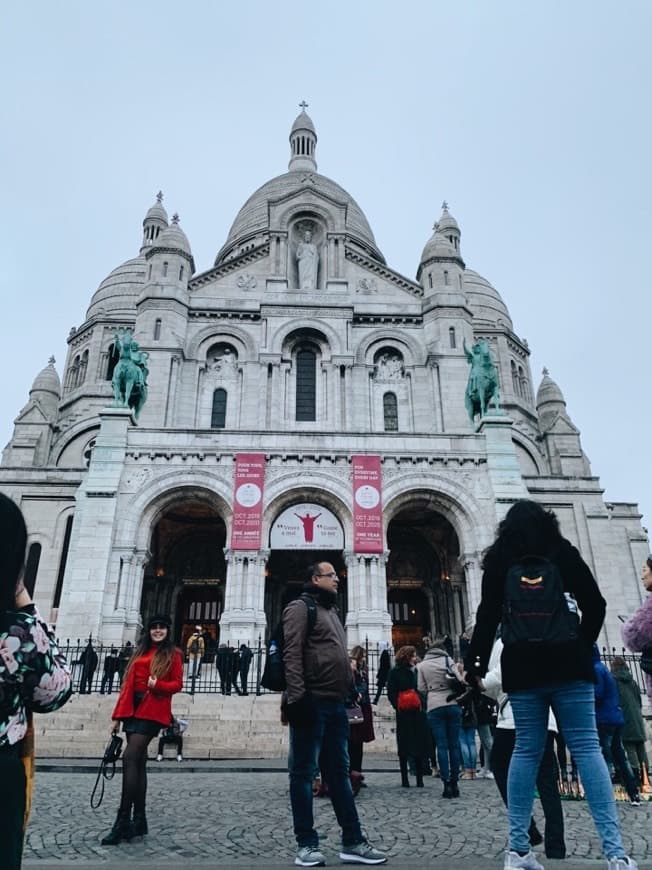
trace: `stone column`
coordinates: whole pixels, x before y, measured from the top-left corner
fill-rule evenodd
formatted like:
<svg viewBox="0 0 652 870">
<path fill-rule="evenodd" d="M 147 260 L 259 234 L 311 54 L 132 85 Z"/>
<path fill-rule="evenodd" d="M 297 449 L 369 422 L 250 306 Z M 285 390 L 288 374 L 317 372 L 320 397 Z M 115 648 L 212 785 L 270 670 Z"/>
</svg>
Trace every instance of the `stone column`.
<svg viewBox="0 0 652 870">
<path fill-rule="evenodd" d="M 391 643 L 391 634 L 392 622 L 387 607 L 386 565 L 388 552 L 381 554 L 353 554 L 345 551 L 344 557 L 347 567 L 347 576 L 349 607 L 346 620 L 347 638 L 349 646 L 357 644 L 364 645 L 367 640 L 371 643 L 387 642 Z"/>
<path fill-rule="evenodd" d="M 518 459 L 512 437 L 513 421 L 506 415 L 501 413 L 494 415 L 485 415 L 480 421 L 478 433 L 485 436 L 488 474 L 495 499 L 497 521 L 501 520 L 511 505 L 518 499 L 529 498 L 529 494 L 523 480 Z"/>
<path fill-rule="evenodd" d="M 62 638 L 93 637 L 104 640 L 101 634 L 105 602 L 111 598 L 108 588 L 113 535 L 118 507 L 118 490 L 123 469 L 129 428 L 134 422 L 130 409 L 118 408 L 106 408 L 99 413 L 101 425 L 87 475 L 76 493 L 76 507 L 57 623 L 57 635 Z"/>
<path fill-rule="evenodd" d="M 220 642 L 234 645 L 244 643 L 254 647 L 260 637 L 264 640 L 266 627 L 266 619 L 264 610 L 265 570 L 269 554 L 269 550 L 251 551 L 231 551 L 225 553 L 228 568 L 226 582 L 224 608 L 220 621 Z"/>
</svg>

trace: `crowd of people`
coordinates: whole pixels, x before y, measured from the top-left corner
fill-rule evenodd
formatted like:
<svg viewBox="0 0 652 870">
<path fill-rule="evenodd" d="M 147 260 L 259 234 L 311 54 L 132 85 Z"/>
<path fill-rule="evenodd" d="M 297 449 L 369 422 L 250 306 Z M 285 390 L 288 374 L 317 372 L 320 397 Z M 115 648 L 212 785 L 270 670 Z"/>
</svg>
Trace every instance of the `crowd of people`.
<svg viewBox="0 0 652 870">
<path fill-rule="evenodd" d="M 543 870 L 533 848 L 543 842 L 547 858 L 565 857 L 564 823 L 559 784 L 569 776 L 580 781 L 610 870 L 636 870 L 636 861 L 625 853 L 612 783 L 618 778 L 634 806 L 647 779 L 646 736 L 639 689 L 623 657 L 615 657 L 607 669 L 596 644 L 607 607 L 593 576 L 577 550 L 561 535 L 555 515 L 526 499 L 511 506 L 483 560 L 482 592 L 474 628 L 459 638 L 460 658 L 455 662 L 450 637 L 427 638 L 421 650 L 406 645 L 397 650 L 393 666 L 388 648 L 383 650 L 376 674 L 376 691 L 372 701 L 366 650 L 359 645 L 348 651 L 345 631 L 336 608 L 339 577 L 329 561 L 309 565 L 302 594 L 283 611 L 283 659 L 286 686 L 281 703 L 283 721 L 289 725 L 289 783 L 297 866 L 312 867 L 326 864 L 314 823 L 313 801 L 317 793 L 329 795 L 342 835 L 339 857 L 344 863 L 385 864 L 387 855 L 366 841 L 354 797 L 366 784 L 363 769 L 363 745 L 374 740 L 374 712 L 385 689 L 394 712 L 401 787 L 424 786 L 424 775 L 434 770 L 441 776 L 444 800 L 460 797 L 460 779 L 494 778 L 508 812 L 509 840 L 504 870 Z M 32 715 L 61 708 L 72 692 L 71 670 L 22 582 L 28 533 L 20 509 L 0 494 L 0 724 L 0 769 L 6 794 L 13 796 L 0 815 L 0 867 L 20 869 L 25 828 L 29 816 L 33 763 Z M 157 760 L 163 759 L 166 744 L 172 743 L 181 762 L 186 721 L 172 716 L 172 697 L 182 689 L 186 657 L 191 679 L 199 679 L 206 647 L 198 624 L 182 652 L 173 641 L 170 616 L 160 613 L 149 620 L 136 647 L 110 650 L 104 661 L 100 691 L 111 693 L 117 676 L 120 693 L 111 715 L 110 734 L 125 734 L 120 805 L 115 822 L 101 843 L 113 846 L 147 834 L 147 762 L 149 742 L 159 737 Z M 652 594 L 623 626 L 623 640 L 631 651 L 640 652 L 648 696 L 652 701 Z M 250 657 L 245 647 L 219 646 L 216 653 L 222 691 L 246 692 Z M 89 640 L 80 658 L 79 691 L 91 691 L 99 657 Z M 536 787 L 543 807 L 545 826 L 542 836 L 531 814 Z M 652 555 L 642 568 L 645 592 L 652 592 Z"/>
</svg>

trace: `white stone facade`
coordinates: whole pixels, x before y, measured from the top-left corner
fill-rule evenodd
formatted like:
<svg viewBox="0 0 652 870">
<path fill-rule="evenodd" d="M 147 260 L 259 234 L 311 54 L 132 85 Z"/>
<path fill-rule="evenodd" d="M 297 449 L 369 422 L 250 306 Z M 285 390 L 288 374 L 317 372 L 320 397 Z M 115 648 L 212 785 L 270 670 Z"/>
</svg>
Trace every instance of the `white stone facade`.
<svg viewBox="0 0 652 870">
<path fill-rule="evenodd" d="M 480 596 L 481 556 L 510 502 L 528 495 L 557 511 L 564 534 L 578 545 L 610 603 L 603 641 L 620 646 L 618 614 L 632 612 L 641 602 L 637 571 L 649 550 L 635 504 L 606 505 L 557 386 L 546 373 L 534 398 L 527 343 L 515 334 L 507 308 L 496 290 L 461 259 L 459 227 L 445 206 L 412 281 L 387 266 L 363 212 L 347 192 L 317 171 L 315 127 L 303 111 L 292 128 L 290 170 L 262 186 L 243 206 L 212 268 L 197 274 L 189 243 L 175 218 L 170 224 L 160 198 L 146 215 L 141 253 L 117 268 L 97 289 L 81 327 L 71 331 L 62 387 L 52 362 L 39 374 L 2 458 L 0 486 L 23 507 L 32 543 L 42 546 L 34 582 L 36 599 L 63 639 L 89 636 L 117 645 L 133 637 L 156 605 L 171 610 L 180 640 L 185 626 L 201 620 L 221 642 L 255 643 L 271 626 L 297 582 L 297 562 L 317 557 L 338 561 L 349 642 L 411 641 L 421 632 L 457 634 L 471 620 Z M 336 555 L 318 547 L 298 553 L 275 553 L 269 546 L 271 527 L 283 509 L 302 502 L 329 509 L 341 525 L 345 547 Z M 384 552 L 354 553 L 351 457 L 359 453 L 382 457 Z M 266 457 L 260 548 L 250 551 L 231 549 L 235 457 L 250 451 Z M 112 408 L 110 370 L 115 329 L 128 327 L 149 357 L 149 396 L 137 425 L 128 411 Z M 463 405 L 469 370 L 464 348 L 481 338 L 489 342 L 499 375 L 502 412 L 472 424 Z M 312 270 L 298 272 L 300 245 L 311 244 Z"/>
</svg>

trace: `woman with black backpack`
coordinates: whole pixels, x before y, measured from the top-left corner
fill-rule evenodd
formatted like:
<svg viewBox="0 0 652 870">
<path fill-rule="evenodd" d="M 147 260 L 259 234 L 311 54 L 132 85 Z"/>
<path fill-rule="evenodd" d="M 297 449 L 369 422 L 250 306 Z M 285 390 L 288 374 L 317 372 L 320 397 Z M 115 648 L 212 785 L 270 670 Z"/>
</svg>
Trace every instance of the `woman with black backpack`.
<svg viewBox="0 0 652 870">
<path fill-rule="evenodd" d="M 487 551 L 483 561 L 482 595 L 471 645 L 465 661 L 468 681 L 479 681 L 486 672 L 497 626 L 502 623 L 503 644 L 502 663 L 503 686 L 509 697 L 516 725 L 516 742 L 508 777 L 509 848 L 505 857 L 504 870 L 542 870 L 542 866 L 530 850 L 529 831 L 537 774 L 546 742 L 549 710 L 551 706 L 580 772 L 588 803 L 608 861 L 608 870 L 636 870 L 636 863 L 625 855 L 610 777 L 601 750 L 596 727 L 591 649 L 604 621 L 606 605 L 590 570 L 575 547 L 561 535 L 555 515 L 531 500 L 516 501 L 499 526 L 497 538 Z M 581 623 L 565 598 L 567 594 L 575 599 L 582 615 Z"/>
</svg>

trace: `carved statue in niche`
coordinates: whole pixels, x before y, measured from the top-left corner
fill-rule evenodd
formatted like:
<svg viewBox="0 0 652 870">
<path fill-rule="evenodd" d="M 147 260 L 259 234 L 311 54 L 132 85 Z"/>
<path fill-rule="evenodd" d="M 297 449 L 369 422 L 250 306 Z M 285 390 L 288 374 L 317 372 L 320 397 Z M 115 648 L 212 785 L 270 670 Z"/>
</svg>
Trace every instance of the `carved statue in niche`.
<svg viewBox="0 0 652 870">
<path fill-rule="evenodd" d="M 298 285 L 300 290 L 311 290 L 316 289 L 319 263 L 319 255 L 317 247 L 312 240 L 313 234 L 311 229 L 305 228 L 302 236 L 303 240 L 297 245 L 296 252 L 296 256 L 298 276 Z"/>
<path fill-rule="evenodd" d="M 403 360 L 401 356 L 398 352 L 384 351 L 376 362 L 375 378 L 380 381 L 398 381 L 403 379 L 404 373 Z"/>
<path fill-rule="evenodd" d="M 210 349 L 208 357 L 208 370 L 222 379 L 228 379 L 236 376 L 238 363 L 236 352 L 229 345 L 219 345 Z"/>
</svg>

